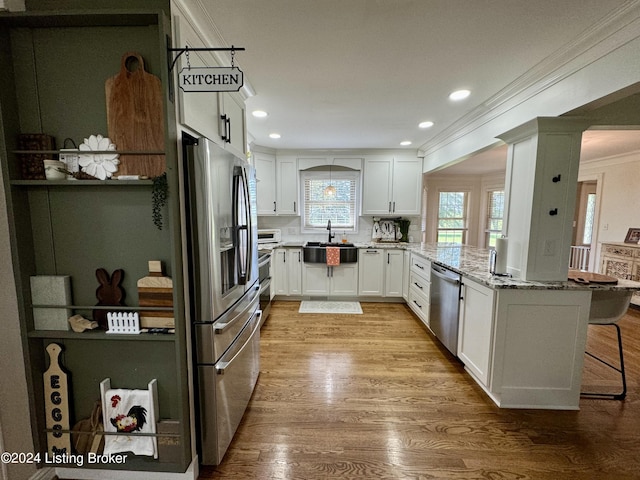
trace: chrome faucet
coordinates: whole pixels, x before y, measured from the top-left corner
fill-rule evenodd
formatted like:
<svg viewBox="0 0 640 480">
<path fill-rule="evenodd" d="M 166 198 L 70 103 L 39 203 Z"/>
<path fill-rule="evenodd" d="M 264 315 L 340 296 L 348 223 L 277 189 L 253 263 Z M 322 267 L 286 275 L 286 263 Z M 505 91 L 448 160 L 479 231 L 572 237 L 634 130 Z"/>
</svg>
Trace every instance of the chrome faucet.
<svg viewBox="0 0 640 480">
<path fill-rule="evenodd" d="M 326 228 L 329 232 L 328 237 L 328 243 L 331 243 L 332 239 L 335 238 L 335 234 L 332 234 L 331 221 L 329 218 L 328 223 Z"/>
</svg>

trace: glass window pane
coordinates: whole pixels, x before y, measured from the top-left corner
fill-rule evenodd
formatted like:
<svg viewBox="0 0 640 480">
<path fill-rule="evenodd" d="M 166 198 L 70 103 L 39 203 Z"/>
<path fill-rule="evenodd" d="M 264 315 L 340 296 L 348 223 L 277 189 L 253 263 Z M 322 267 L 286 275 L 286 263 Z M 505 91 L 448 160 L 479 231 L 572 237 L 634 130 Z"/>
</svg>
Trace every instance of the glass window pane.
<svg viewBox="0 0 640 480">
<path fill-rule="evenodd" d="M 587 197 L 587 202 L 585 218 L 585 222 L 583 238 L 583 244 L 591 244 L 592 242 L 593 225 L 595 213 L 596 194 L 590 193 Z"/>
</svg>

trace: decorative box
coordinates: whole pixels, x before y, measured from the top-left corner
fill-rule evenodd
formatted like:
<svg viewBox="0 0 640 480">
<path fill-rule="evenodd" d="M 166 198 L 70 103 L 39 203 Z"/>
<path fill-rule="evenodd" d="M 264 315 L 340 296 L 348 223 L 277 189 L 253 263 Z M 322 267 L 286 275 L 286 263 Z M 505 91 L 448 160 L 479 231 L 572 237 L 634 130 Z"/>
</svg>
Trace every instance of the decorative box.
<svg viewBox="0 0 640 480">
<path fill-rule="evenodd" d="M 30 277 L 31 287 L 31 293 L 33 308 L 34 328 L 37 330 L 70 330 L 68 319 L 72 314 L 72 310 L 67 308 L 39 308 L 39 306 L 61 305 L 59 306 L 71 305 L 71 293 L 70 276 L 53 276 L 42 275 Z"/>
</svg>

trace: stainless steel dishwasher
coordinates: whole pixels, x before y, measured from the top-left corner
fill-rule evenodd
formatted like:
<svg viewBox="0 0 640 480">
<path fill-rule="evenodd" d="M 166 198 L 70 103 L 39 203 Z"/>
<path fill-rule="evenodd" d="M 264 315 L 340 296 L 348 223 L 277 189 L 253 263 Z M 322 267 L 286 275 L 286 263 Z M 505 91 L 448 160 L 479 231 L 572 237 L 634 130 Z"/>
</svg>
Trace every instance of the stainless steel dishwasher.
<svg viewBox="0 0 640 480">
<path fill-rule="evenodd" d="M 442 343 L 453 355 L 457 356 L 458 326 L 458 321 L 461 281 L 461 275 L 447 268 L 432 263 L 431 270 L 430 304 L 429 317 L 429 324 L 432 331 L 435 335 Z"/>
</svg>

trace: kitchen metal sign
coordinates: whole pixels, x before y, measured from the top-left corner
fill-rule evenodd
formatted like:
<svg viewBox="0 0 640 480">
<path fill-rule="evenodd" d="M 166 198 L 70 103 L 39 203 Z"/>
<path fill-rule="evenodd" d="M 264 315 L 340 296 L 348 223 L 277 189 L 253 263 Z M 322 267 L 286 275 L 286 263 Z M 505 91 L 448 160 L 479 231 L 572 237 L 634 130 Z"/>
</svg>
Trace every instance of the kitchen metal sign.
<svg viewBox="0 0 640 480">
<path fill-rule="evenodd" d="M 180 70 L 178 75 L 179 79 L 179 87 L 185 92 L 225 92 L 238 91 L 242 88 L 244 80 L 242 71 L 236 67 L 187 67 Z"/>
</svg>

